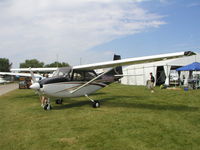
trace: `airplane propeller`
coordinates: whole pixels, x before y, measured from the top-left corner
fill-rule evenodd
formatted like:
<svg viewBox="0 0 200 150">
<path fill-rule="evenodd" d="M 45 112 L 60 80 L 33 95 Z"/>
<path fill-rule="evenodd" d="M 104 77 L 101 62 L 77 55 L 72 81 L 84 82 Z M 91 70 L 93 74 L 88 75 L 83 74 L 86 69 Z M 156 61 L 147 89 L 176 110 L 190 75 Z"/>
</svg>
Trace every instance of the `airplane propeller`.
<svg viewBox="0 0 200 150">
<path fill-rule="evenodd" d="M 32 79 L 33 83 L 32 84 L 30 87 L 30 88 L 38 91 L 38 95 L 39 93 L 40 87 L 41 87 L 39 83 L 40 82 L 37 82 L 35 77 L 30 67 L 29 69 Z"/>
<path fill-rule="evenodd" d="M 33 81 L 32 86 L 31 84 L 30 88 L 36 91 L 41 101 L 44 97 L 41 96 L 41 91 L 40 90 L 41 86 L 39 82 L 37 82 L 35 77 L 31 69 L 30 67 L 29 70 Z M 46 110 L 50 110 L 51 108 L 49 97 L 45 105 L 42 104 L 41 106 Z"/>
</svg>

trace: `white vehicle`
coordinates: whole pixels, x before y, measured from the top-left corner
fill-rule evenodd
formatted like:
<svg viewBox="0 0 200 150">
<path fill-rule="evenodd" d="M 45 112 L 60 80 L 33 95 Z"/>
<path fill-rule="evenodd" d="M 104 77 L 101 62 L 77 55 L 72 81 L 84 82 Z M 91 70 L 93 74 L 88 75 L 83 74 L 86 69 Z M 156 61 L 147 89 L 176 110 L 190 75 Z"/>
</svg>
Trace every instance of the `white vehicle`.
<svg viewBox="0 0 200 150">
<path fill-rule="evenodd" d="M 189 51 L 186 52 L 172 53 L 168 54 L 149 56 L 133 58 L 119 60 L 120 56 L 115 57 L 114 61 L 111 61 L 91 64 L 76 66 L 64 68 L 60 68 L 56 71 L 52 77 L 43 79 L 38 82 L 35 79 L 31 69 L 30 70 L 34 83 L 29 87 L 37 91 L 38 91 L 39 95 L 43 95 L 48 97 L 48 101 L 43 109 L 51 109 L 50 99 L 49 98 L 53 97 L 57 98 L 74 97 L 84 96 L 88 98 L 93 104 L 93 108 L 100 107 L 100 103 L 87 96 L 91 94 L 113 82 L 119 80 L 123 75 L 121 66 L 133 64 L 143 63 L 151 61 L 157 61 L 165 59 L 169 59 L 179 57 L 194 55 L 195 53 Z M 106 71 L 100 74 L 96 74 L 95 69 L 101 69 L 104 68 L 111 68 Z"/>
</svg>

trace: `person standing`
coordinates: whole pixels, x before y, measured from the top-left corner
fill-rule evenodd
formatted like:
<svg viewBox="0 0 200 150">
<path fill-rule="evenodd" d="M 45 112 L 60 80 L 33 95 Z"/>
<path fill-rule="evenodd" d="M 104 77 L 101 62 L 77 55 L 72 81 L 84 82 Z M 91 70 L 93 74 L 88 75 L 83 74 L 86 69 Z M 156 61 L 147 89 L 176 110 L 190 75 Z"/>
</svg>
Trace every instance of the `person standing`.
<svg viewBox="0 0 200 150">
<path fill-rule="evenodd" d="M 44 107 L 47 103 L 48 98 L 44 96 L 41 96 L 40 99 L 41 103 L 41 107 L 43 107 L 44 109 Z"/>
<path fill-rule="evenodd" d="M 151 93 L 154 93 L 154 85 L 155 79 L 151 71 L 150 73 L 150 85 Z"/>
</svg>

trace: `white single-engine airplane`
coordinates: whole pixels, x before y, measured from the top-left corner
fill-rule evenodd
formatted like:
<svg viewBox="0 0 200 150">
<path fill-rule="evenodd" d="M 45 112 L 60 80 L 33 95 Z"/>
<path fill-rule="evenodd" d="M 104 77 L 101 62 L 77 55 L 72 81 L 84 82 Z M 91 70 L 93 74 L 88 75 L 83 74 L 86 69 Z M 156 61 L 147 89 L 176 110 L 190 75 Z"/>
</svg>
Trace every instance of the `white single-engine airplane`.
<svg viewBox="0 0 200 150">
<path fill-rule="evenodd" d="M 38 94 L 48 97 L 48 101 L 44 107 L 44 109 L 51 109 L 50 98 L 52 97 L 56 98 L 75 97 L 84 96 L 91 100 L 94 108 L 100 107 L 100 102 L 92 99 L 87 95 L 95 92 L 100 89 L 115 81 L 119 80 L 123 75 L 121 66 L 125 66 L 126 65 L 143 63 L 153 61 L 157 61 L 165 59 L 170 59 L 180 57 L 195 55 L 195 53 L 190 51 L 185 51 L 187 52 L 182 52 L 166 54 L 150 56 L 141 57 L 125 59 L 121 59 L 119 55 L 114 55 L 114 61 L 111 61 L 91 64 L 76 66 L 72 67 L 58 68 L 52 77 L 43 79 L 37 82 L 30 67 L 30 71 L 31 75 L 34 82 L 30 87 L 32 89 L 38 91 Z M 100 74 L 96 74 L 95 69 L 101 69 L 104 68 L 112 68 Z M 62 101 L 57 101 L 57 103 L 62 103 Z"/>
</svg>

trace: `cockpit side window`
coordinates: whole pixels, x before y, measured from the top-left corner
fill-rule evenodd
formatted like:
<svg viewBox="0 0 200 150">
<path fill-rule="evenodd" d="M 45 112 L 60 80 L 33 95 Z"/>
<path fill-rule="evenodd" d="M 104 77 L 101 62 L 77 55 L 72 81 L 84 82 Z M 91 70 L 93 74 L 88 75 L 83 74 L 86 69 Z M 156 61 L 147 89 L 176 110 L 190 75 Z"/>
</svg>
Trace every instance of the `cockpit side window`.
<svg viewBox="0 0 200 150">
<path fill-rule="evenodd" d="M 72 74 L 72 78 L 70 78 L 74 81 L 89 81 L 95 77 L 96 77 L 96 73 L 93 71 L 84 71 L 80 70 L 82 71 L 78 70 L 75 70 Z"/>
<path fill-rule="evenodd" d="M 73 80 L 76 81 L 84 81 L 84 76 L 83 72 L 74 72 L 73 75 Z"/>
</svg>

